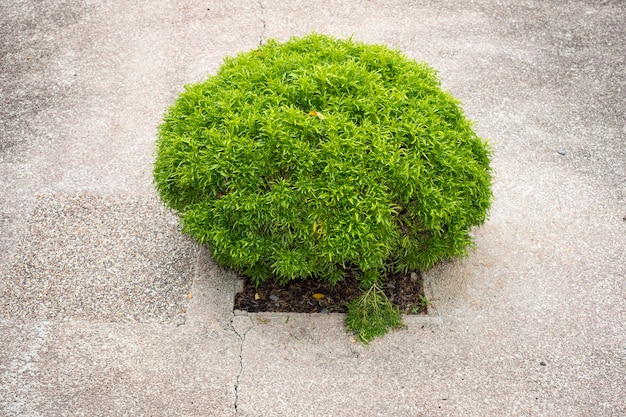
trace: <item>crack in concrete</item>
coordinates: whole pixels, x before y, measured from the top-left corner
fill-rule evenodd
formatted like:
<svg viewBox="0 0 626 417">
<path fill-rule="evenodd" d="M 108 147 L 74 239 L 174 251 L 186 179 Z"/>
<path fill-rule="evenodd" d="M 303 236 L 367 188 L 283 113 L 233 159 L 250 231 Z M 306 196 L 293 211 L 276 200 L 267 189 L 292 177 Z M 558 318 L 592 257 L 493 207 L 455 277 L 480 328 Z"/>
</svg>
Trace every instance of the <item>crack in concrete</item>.
<svg viewBox="0 0 626 417">
<path fill-rule="evenodd" d="M 239 338 L 241 342 L 239 352 L 239 358 L 240 362 L 239 371 L 236 377 L 234 389 L 235 391 L 235 403 L 234 401 L 235 416 L 238 415 L 239 397 L 239 390 L 240 380 L 244 370 L 243 363 L 243 351 L 246 335 L 254 327 L 251 318 L 247 315 L 235 315 L 231 318 L 230 325 L 232 329 Z"/>
<path fill-rule="evenodd" d="M 264 18 L 265 12 L 265 8 L 261 1 L 256 1 L 259 6 L 261 10 L 261 14 L 260 19 L 262 23 L 263 27 L 260 35 L 259 36 L 259 46 L 263 46 L 264 37 L 267 27 L 267 26 L 266 22 Z"/>
</svg>

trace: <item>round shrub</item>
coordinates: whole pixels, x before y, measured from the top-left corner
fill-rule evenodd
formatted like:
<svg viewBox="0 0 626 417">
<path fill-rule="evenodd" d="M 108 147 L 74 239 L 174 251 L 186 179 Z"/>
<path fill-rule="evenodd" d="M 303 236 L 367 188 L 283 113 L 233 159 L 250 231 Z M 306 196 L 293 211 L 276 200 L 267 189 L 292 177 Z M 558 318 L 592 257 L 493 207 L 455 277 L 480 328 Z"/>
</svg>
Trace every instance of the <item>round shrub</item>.
<svg viewBox="0 0 626 417">
<path fill-rule="evenodd" d="M 257 49 L 225 60 L 217 74 L 198 84 L 188 85 L 167 113 L 159 129 L 154 174 L 156 186 L 164 202 L 182 217 L 183 231 L 210 248 L 217 263 L 240 270 L 257 284 L 270 277 L 284 283 L 294 279 L 313 277 L 333 283 L 342 279 L 345 269 L 358 269 L 364 289 L 379 282 L 384 273 L 425 269 L 442 259 L 465 254 L 472 242 L 469 229 L 484 222 L 492 198 L 489 146 L 476 135 L 455 98 L 443 90 L 434 70 L 384 46 L 367 44 L 315 34 L 281 43 L 272 40 Z"/>
</svg>

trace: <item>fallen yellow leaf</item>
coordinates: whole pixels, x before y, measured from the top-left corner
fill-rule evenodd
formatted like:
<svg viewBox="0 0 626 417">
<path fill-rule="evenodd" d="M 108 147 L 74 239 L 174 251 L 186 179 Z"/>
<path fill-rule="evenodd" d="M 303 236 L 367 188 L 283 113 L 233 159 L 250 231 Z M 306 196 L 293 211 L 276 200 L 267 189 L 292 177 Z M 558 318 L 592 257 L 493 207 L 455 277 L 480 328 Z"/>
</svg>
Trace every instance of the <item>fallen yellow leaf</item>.
<svg viewBox="0 0 626 417">
<path fill-rule="evenodd" d="M 315 293 L 314 295 L 313 293 L 313 298 L 317 299 L 321 299 L 324 298 L 324 295 L 320 293 Z"/>
<path fill-rule="evenodd" d="M 309 112 L 309 115 L 318 117 L 319 119 L 323 120 L 325 117 L 320 113 L 314 110 L 313 110 Z"/>
</svg>

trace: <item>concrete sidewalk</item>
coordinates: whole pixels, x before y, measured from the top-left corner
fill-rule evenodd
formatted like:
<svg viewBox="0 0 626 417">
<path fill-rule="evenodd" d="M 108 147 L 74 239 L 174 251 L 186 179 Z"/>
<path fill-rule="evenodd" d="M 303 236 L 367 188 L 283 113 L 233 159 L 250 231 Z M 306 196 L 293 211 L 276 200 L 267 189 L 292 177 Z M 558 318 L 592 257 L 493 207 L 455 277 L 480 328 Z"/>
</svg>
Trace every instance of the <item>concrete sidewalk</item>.
<svg viewBox="0 0 626 417">
<path fill-rule="evenodd" d="M 256 1 L 213 1 L 177 0 L 150 2 L 4 0 L 0 7 L 0 416 L 626 416 L 626 25 L 626 3 L 620 0 L 502 2 L 497 0 L 412 2 L 408 0 Z M 494 144 L 495 201 L 488 224 L 475 231 L 477 247 L 470 257 L 442 264 L 425 274 L 434 309 L 429 317 L 406 317 L 407 327 L 365 346 L 354 343 L 340 315 L 241 314 L 231 311 L 237 277 L 218 268 L 204 251 L 179 234 L 176 218 L 161 208 L 150 181 L 156 126 L 185 83 L 198 82 L 217 70 L 224 56 L 254 48 L 265 39 L 307 34 L 312 31 L 390 45 L 438 69 L 445 88 L 460 98 L 478 133 Z"/>
</svg>

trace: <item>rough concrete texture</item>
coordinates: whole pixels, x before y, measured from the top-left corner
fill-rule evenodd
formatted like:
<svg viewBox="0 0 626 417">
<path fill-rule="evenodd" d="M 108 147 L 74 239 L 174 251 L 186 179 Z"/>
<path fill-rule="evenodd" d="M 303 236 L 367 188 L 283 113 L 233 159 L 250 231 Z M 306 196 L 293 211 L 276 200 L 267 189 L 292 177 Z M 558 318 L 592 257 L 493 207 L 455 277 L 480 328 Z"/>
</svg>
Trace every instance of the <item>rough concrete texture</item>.
<svg viewBox="0 0 626 417">
<path fill-rule="evenodd" d="M 0 316 L 47 319 L 81 319 L 114 321 L 127 320 L 145 322 L 183 320 L 194 274 L 194 244 L 181 236 L 176 223 L 165 217 L 156 200 L 143 201 L 132 196 L 111 197 L 85 194 L 76 196 L 52 195 L 39 197 L 29 219 L 24 236 L 17 246 L 17 252 L 13 259 L 10 278 L 0 281 Z"/>
<path fill-rule="evenodd" d="M 497 0 L 453 1 L 190 1 L 133 2 L 7 0 L 0 3 L 0 416 L 130 415 L 225 416 L 361 415 L 366 416 L 626 416 L 626 103 L 624 96 L 626 77 L 626 4 L 619 0 L 594 0 L 501 2 Z M 159 206 L 150 181 L 155 130 L 164 111 L 186 83 L 200 81 L 218 68 L 224 56 L 253 48 L 271 36 L 283 39 L 313 31 L 393 46 L 437 68 L 445 87 L 461 100 L 478 133 L 494 144 L 495 199 L 489 222 L 475 232 L 477 247 L 468 258 L 440 264 L 426 275 L 435 318 L 406 317 L 407 327 L 365 346 L 353 342 L 339 315 L 241 315 L 231 310 L 236 278 L 215 265 L 208 254 L 177 234 L 176 219 Z"/>
</svg>

